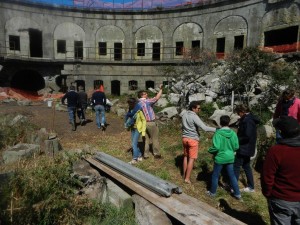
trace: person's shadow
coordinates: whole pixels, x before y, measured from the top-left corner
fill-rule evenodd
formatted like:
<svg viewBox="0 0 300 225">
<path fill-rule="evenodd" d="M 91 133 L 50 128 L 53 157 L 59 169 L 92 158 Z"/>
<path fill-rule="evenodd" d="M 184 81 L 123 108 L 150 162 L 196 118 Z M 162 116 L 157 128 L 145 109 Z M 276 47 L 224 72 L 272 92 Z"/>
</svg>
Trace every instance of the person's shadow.
<svg viewBox="0 0 300 225">
<path fill-rule="evenodd" d="M 247 212 L 239 211 L 235 209 L 230 207 L 226 200 L 222 199 L 220 199 L 219 202 L 220 202 L 219 207 L 223 210 L 221 211 L 249 225 L 264 225 L 266 224 L 260 215 L 256 213 Z"/>
<path fill-rule="evenodd" d="M 182 177 L 183 175 L 183 160 L 184 156 L 183 155 L 179 155 L 174 159 L 175 161 L 175 165 L 179 170 L 180 168 L 180 173 Z"/>
<path fill-rule="evenodd" d="M 197 178 L 198 181 L 204 181 L 206 184 L 207 190 L 209 190 L 211 181 L 211 173 L 210 171 L 207 163 L 203 163 L 200 167 L 201 168 L 201 172 L 198 173 Z"/>
</svg>

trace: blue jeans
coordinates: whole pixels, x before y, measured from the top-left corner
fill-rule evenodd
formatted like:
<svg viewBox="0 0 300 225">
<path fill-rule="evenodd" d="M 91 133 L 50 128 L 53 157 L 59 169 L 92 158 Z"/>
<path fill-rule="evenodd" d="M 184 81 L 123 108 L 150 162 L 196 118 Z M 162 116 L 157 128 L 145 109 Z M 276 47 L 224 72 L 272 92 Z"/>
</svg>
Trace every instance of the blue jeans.
<svg viewBox="0 0 300 225">
<path fill-rule="evenodd" d="M 214 166 L 212 176 L 212 183 L 210 192 L 213 194 L 216 194 L 216 191 L 218 186 L 219 176 L 224 165 L 226 167 L 227 173 L 228 174 L 231 185 L 234 191 L 234 196 L 239 197 L 241 196 L 237 180 L 235 176 L 232 163 L 226 164 L 220 164 L 214 163 Z"/>
<path fill-rule="evenodd" d="M 237 181 L 239 180 L 240 171 L 240 167 L 242 167 L 244 170 L 247 180 L 247 184 L 249 188 L 254 189 L 254 182 L 251 165 L 250 164 L 250 156 L 246 156 L 238 154 L 236 154 L 234 165 L 234 171 Z"/>
<path fill-rule="evenodd" d="M 75 117 L 76 113 L 76 107 L 67 107 L 69 118 L 70 123 L 76 122 L 75 118 L 77 117 Z"/>
<path fill-rule="evenodd" d="M 96 123 L 99 128 L 100 128 L 102 124 L 104 126 L 106 124 L 105 113 L 105 107 L 102 105 L 95 105 L 94 107 L 96 114 Z M 101 119 L 100 117 L 101 114 Z"/>
<path fill-rule="evenodd" d="M 269 200 L 268 198 L 268 205 L 270 217 L 271 225 L 285 225 L 289 224 L 296 225 L 300 225 L 300 202 L 291 202 L 279 199 L 274 198 L 270 198 Z"/>
<path fill-rule="evenodd" d="M 133 128 L 131 131 L 131 139 L 133 151 L 133 159 L 137 159 L 137 158 L 142 156 L 141 152 L 138 146 L 138 142 L 140 134 L 136 128 Z"/>
</svg>

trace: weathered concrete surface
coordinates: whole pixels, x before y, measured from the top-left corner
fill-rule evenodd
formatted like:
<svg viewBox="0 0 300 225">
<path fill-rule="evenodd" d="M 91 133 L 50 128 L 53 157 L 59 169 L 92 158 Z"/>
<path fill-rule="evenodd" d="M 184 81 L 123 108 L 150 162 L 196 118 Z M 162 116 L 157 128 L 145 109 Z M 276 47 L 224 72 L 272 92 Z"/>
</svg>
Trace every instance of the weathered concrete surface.
<svg viewBox="0 0 300 225">
<path fill-rule="evenodd" d="M 300 13 L 298 1 L 262 0 L 234 1 L 225 0 L 221 1 L 211 1 L 203 6 L 193 8 L 156 11 L 128 12 L 84 10 L 67 7 L 63 8 L 24 4 L 20 1 L 4 0 L 0 3 L 0 31 L 0 53 L 4 56 L 22 58 L 23 62 L 11 63 L 6 61 L 0 75 L 0 86 L 9 86 L 13 75 L 22 70 L 32 70 L 36 72 L 42 77 L 54 77 L 58 74 L 62 76 L 68 86 L 73 81 L 84 81 L 87 90 L 94 88 L 94 81 L 103 81 L 107 93 L 121 94 L 130 92 L 130 81 L 137 81 L 138 89 L 144 89 L 148 87 L 146 81 L 156 84 L 168 80 L 158 72 L 157 67 L 164 66 L 164 62 L 170 62 L 175 64 L 185 56 L 176 54 L 176 43 L 183 42 L 183 48 L 191 48 L 193 41 L 199 43 L 200 48 L 209 49 L 215 53 L 217 46 L 217 38 L 225 38 L 224 54 L 233 51 L 235 44 L 235 37 L 242 37 L 242 47 L 251 46 L 264 46 L 264 32 L 294 26 L 300 26 Z M 42 56 L 32 58 L 30 49 L 35 43 L 30 43 L 30 35 L 32 31 L 41 32 Z M 11 49 L 9 45 L 9 38 L 12 35 L 20 38 L 20 50 Z M 82 42 L 82 58 L 76 59 L 75 42 Z M 115 42 L 122 46 L 121 60 L 115 58 Z M 137 55 L 137 45 L 142 42 L 145 46 L 145 55 Z M 100 42 L 106 43 L 106 54 L 100 54 L 98 46 Z M 158 60 L 153 60 L 154 51 L 153 44 L 159 44 Z M 59 41 L 65 41 L 65 51 L 61 52 L 57 50 Z M 36 62 L 28 66 L 27 60 Z"/>
<path fill-rule="evenodd" d="M 135 210 L 136 222 L 140 225 L 156 225 L 160 224 L 167 225 L 172 225 L 172 223 L 166 214 L 166 213 L 161 210 L 145 199 L 136 194 L 132 196 L 133 201 L 135 205 Z"/>
</svg>

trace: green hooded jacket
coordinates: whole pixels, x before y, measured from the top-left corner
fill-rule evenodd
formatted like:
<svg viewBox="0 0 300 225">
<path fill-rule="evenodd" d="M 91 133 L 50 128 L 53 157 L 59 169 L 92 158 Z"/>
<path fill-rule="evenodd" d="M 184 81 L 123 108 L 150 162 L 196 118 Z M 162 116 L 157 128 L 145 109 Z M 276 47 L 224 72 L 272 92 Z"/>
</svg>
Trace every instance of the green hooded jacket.
<svg viewBox="0 0 300 225">
<path fill-rule="evenodd" d="M 222 127 L 222 128 L 216 131 L 213 137 L 213 146 L 209 148 L 208 152 L 214 155 L 215 157 L 214 156 L 215 163 L 220 164 L 224 164 L 233 163 L 235 158 L 235 151 L 239 148 L 239 144 L 237 135 L 234 131 L 227 127 Z"/>
</svg>

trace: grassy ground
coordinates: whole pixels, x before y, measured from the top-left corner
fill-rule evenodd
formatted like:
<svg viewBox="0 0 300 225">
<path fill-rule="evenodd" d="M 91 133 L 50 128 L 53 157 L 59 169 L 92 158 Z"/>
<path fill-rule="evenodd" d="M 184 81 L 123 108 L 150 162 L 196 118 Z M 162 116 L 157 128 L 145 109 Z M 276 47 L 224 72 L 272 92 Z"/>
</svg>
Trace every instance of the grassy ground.
<svg viewBox="0 0 300 225">
<path fill-rule="evenodd" d="M 269 224 L 267 205 L 266 200 L 261 193 L 260 182 L 260 174 L 254 171 L 256 186 L 256 192 L 251 194 L 247 193 L 242 193 L 243 202 L 238 201 L 231 197 L 229 193 L 219 187 L 216 198 L 210 198 L 205 193 L 209 186 L 213 162 L 211 155 L 206 151 L 210 145 L 212 133 L 201 133 L 202 137 L 200 145 L 199 157 L 194 166 L 191 177 L 192 185 L 183 182 L 181 170 L 182 166 L 182 149 L 180 124 L 180 120 L 174 120 L 168 124 L 160 126 L 160 139 L 162 159 L 155 159 L 152 157 L 136 165 L 137 167 L 142 169 L 163 179 L 167 180 L 180 186 L 185 193 L 205 202 L 218 209 L 248 224 Z M 130 146 L 130 132 L 124 131 L 118 136 L 105 136 L 97 137 L 97 149 L 112 155 L 124 161 L 131 161 L 131 153 L 126 151 Z M 241 172 L 240 188 L 245 187 L 243 183 L 245 179 Z"/>
<path fill-rule="evenodd" d="M 243 202 L 238 201 L 233 198 L 224 190 L 218 187 L 217 196 L 213 199 L 204 194 L 209 187 L 213 161 L 211 155 L 206 152 L 211 142 L 212 133 L 201 133 L 201 140 L 198 160 L 195 163 L 191 178 L 192 184 L 184 184 L 181 172 L 182 164 L 181 124 L 180 120 L 174 120 L 166 124 L 160 126 L 160 139 L 162 159 L 155 159 L 152 157 L 136 165 L 138 167 L 161 178 L 176 184 L 182 188 L 185 193 L 211 205 L 212 206 L 242 221 L 247 224 L 253 224 L 257 225 L 264 224 L 269 224 L 267 205 L 266 201 L 261 193 L 260 182 L 260 174 L 254 171 L 256 189 L 255 193 L 248 194 L 246 193 L 242 194 Z M 112 129 L 110 133 L 101 133 L 94 135 L 88 135 L 85 133 L 80 140 L 75 141 L 65 137 L 60 140 L 64 150 L 69 151 L 73 149 L 86 149 L 87 144 L 91 147 L 92 151 L 103 151 L 128 163 L 132 158 L 131 153 L 126 150 L 130 147 L 130 132 L 122 128 L 114 133 Z M 123 120 L 119 118 L 113 113 L 109 113 L 107 118 L 111 121 L 116 120 L 116 123 L 123 123 Z M 244 187 L 244 178 L 242 172 L 240 182 L 240 188 Z M 86 129 L 91 129 L 95 124 L 89 124 Z M 9 170 L 7 167 L 5 170 Z"/>
</svg>

